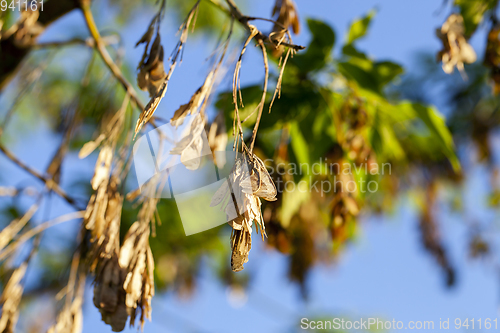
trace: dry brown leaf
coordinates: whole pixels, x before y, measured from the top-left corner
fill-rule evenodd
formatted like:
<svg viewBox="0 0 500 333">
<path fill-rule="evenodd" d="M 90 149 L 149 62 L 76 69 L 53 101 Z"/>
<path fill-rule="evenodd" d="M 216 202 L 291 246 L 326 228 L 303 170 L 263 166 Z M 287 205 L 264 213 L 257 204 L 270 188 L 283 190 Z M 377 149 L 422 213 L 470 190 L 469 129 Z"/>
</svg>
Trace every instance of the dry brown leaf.
<svg viewBox="0 0 500 333">
<path fill-rule="evenodd" d="M 290 38 L 290 35 L 288 29 L 291 28 L 295 35 L 300 32 L 300 23 L 297 10 L 295 4 L 292 0 L 276 0 L 273 10 L 272 14 L 274 18 L 275 22 L 272 32 L 269 34 L 269 38 L 278 46 L 273 52 L 274 57 L 279 57 L 282 53 L 285 48 L 279 44 L 285 41 L 287 37 Z"/>
<path fill-rule="evenodd" d="M 138 68 L 139 70 L 137 78 L 138 85 L 141 89 L 149 92 L 150 97 L 154 97 L 167 75 L 164 69 L 164 51 L 161 42 L 160 35 L 157 33 L 156 37 L 149 51 L 140 63 Z M 148 42 L 145 48 L 145 52 L 147 52 Z"/>
<path fill-rule="evenodd" d="M 171 64 L 168 72 L 157 88 L 155 94 L 153 94 L 145 109 L 142 111 L 136 124 L 134 138 L 145 124 L 151 119 L 161 101 L 165 96 L 170 78 L 177 64 L 179 57 L 182 53 L 183 46 L 187 40 L 189 29 L 199 5 L 199 1 L 198 0 L 189 13 L 187 18 L 180 27 L 181 37 L 171 58 Z M 145 76 L 140 79 L 145 80 Z"/>
<path fill-rule="evenodd" d="M 175 112 L 173 116 L 169 122 L 174 126 L 178 126 L 182 125 L 184 118 L 188 115 L 196 113 L 199 109 L 205 99 L 208 98 L 208 93 L 213 83 L 214 75 L 214 71 L 210 71 L 205 80 L 203 85 L 193 94 L 188 103 L 180 106 Z"/>
<path fill-rule="evenodd" d="M 248 256 L 251 249 L 251 233 L 244 229 L 242 230 L 233 230 L 231 238 L 232 249 L 231 262 L 231 267 L 234 272 L 240 271 L 244 269 L 243 265 L 248 261 Z"/>
</svg>

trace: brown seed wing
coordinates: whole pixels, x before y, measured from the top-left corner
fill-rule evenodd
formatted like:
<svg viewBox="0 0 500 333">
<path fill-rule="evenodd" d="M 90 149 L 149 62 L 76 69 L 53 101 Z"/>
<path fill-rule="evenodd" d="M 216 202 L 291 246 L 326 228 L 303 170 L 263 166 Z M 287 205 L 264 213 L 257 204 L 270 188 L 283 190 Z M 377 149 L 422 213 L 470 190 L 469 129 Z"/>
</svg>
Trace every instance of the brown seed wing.
<svg viewBox="0 0 500 333">
<path fill-rule="evenodd" d="M 249 252 L 251 248 L 251 234 L 244 229 L 242 230 L 233 230 L 232 245 L 231 268 L 235 273 L 244 269 L 243 264 L 248 262 L 248 258 Z"/>
<path fill-rule="evenodd" d="M 254 194 L 268 201 L 276 201 L 277 190 L 275 185 L 264 164 L 258 157 L 254 156 L 254 168 L 257 172 L 260 183 L 260 185 L 257 191 L 254 191 Z"/>
</svg>

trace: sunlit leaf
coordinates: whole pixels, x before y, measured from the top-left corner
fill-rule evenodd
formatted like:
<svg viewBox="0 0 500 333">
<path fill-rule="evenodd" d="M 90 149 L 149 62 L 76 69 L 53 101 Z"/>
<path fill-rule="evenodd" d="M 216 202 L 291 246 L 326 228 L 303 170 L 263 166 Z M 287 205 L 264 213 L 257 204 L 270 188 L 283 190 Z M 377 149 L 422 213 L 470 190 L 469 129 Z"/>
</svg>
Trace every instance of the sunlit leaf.
<svg viewBox="0 0 500 333">
<path fill-rule="evenodd" d="M 355 20 L 351 25 L 348 32 L 347 37 L 347 44 L 351 44 L 357 40 L 365 36 L 369 28 L 370 24 L 376 13 L 376 9 L 373 9 L 364 17 Z"/>
</svg>

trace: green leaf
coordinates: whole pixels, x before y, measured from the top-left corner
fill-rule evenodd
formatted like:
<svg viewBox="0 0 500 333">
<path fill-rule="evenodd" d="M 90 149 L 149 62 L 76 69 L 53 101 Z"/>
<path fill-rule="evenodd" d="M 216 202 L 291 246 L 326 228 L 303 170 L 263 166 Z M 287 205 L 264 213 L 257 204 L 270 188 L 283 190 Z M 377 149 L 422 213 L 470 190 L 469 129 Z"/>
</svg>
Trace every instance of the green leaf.
<svg viewBox="0 0 500 333">
<path fill-rule="evenodd" d="M 396 77 L 404 72 L 403 68 L 399 65 L 395 63 L 388 61 L 384 61 L 382 62 L 378 62 L 374 64 L 373 72 L 375 74 L 380 86 L 382 87 L 391 82 Z"/>
<path fill-rule="evenodd" d="M 392 126 L 390 126 L 380 112 L 376 112 L 371 140 L 374 148 L 377 155 L 383 155 L 387 158 L 391 160 L 395 160 L 400 161 L 406 159 L 406 155 L 396 135 Z"/>
<path fill-rule="evenodd" d="M 464 19 L 465 31 L 465 36 L 471 36 L 477 28 L 480 23 L 482 22 L 487 11 L 492 10 L 495 6 L 498 0 L 455 0 L 455 5 L 459 7 L 460 12 Z"/>
<path fill-rule="evenodd" d="M 399 65 L 395 63 L 387 61 L 374 63 L 367 59 L 354 57 L 347 61 L 338 63 L 338 68 L 341 74 L 355 81 L 363 88 L 370 90 L 379 94 L 382 94 L 384 87 L 389 83 L 393 81 L 396 77 L 404 72 L 403 68 Z"/>
<path fill-rule="evenodd" d="M 310 193 L 308 190 L 304 191 L 304 188 L 300 189 L 296 185 L 293 190 L 288 191 L 285 189 L 283 193 L 282 205 L 281 210 L 281 224 L 284 228 L 288 227 L 292 218 L 299 210 L 303 202 L 307 201 L 310 197 Z M 305 187 L 303 186 L 309 187 L 308 177 L 304 177 L 300 186 Z"/>
<path fill-rule="evenodd" d="M 294 186 L 293 190 L 287 190 L 286 185 L 283 194 L 283 203 L 281 211 L 281 220 L 282 226 L 287 227 L 289 224 L 292 217 L 299 209 L 302 203 L 306 201 L 309 197 L 309 191 L 305 191 L 298 188 L 299 184 L 309 186 L 309 174 L 310 168 L 306 169 L 307 174 L 303 174 L 300 181 Z M 299 166 L 305 164 L 310 165 L 310 157 L 309 144 L 305 137 L 301 131 L 298 123 L 293 121 L 290 125 L 290 144 Z"/>
<path fill-rule="evenodd" d="M 445 122 L 444 118 L 435 108 L 424 106 L 415 102 L 412 106 L 417 115 L 426 125 L 434 137 L 434 139 L 441 147 L 445 155 L 449 160 L 454 170 L 459 172 L 460 168 L 460 164 L 455 152 L 455 148 L 452 136 Z"/>
<path fill-rule="evenodd" d="M 352 23 L 349 29 L 347 37 L 347 44 L 351 44 L 355 41 L 365 36 L 366 35 L 371 22 L 376 13 L 376 9 L 373 9 L 364 17 L 356 20 Z"/>
<path fill-rule="evenodd" d="M 345 44 L 342 49 L 342 53 L 347 56 L 359 58 L 364 59 L 368 59 L 367 55 L 364 53 L 358 50 L 354 45 L 350 44 Z"/>
<path fill-rule="evenodd" d="M 379 84 L 378 86 L 377 78 L 369 71 L 355 64 L 348 62 L 342 62 L 338 64 L 339 72 L 343 75 L 349 79 L 356 81 L 361 87 L 375 92 L 380 93 Z"/>
<path fill-rule="evenodd" d="M 295 122 L 290 125 L 290 143 L 292 147 L 294 153 L 297 159 L 300 164 L 305 163 L 309 164 L 310 163 L 308 142 L 307 141 L 300 130 L 299 125 Z"/>
<path fill-rule="evenodd" d="M 312 39 L 309 44 L 305 52 L 302 52 L 292 58 L 290 62 L 296 66 L 301 72 L 309 72 L 319 70 L 325 66 L 330 59 L 331 53 L 335 43 L 335 32 L 329 25 L 321 21 L 312 19 L 308 19 L 307 22 L 308 28 L 312 35 Z"/>
</svg>

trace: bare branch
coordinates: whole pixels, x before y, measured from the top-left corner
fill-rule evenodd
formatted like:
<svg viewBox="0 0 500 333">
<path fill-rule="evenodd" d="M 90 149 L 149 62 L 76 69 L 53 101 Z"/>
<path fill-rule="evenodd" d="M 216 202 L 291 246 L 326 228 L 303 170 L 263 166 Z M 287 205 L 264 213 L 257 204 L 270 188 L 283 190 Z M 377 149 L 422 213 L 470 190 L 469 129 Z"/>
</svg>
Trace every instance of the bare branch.
<svg viewBox="0 0 500 333">
<path fill-rule="evenodd" d="M 60 186 L 51 179 L 41 174 L 37 171 L 33 169 L 20 160 L 11 152 L 2 145 L 0 143 L 0 151 L 15 164 L 22 169 L 29 173 L 36 178 L 44 182 L 48 189 L 52 190 L 68 202 L 72 206 L 79 210 L 83 209 L 78 205 L 76 200 L 68 195 L 64 190 L 60 188 Z"/>
</svg>

